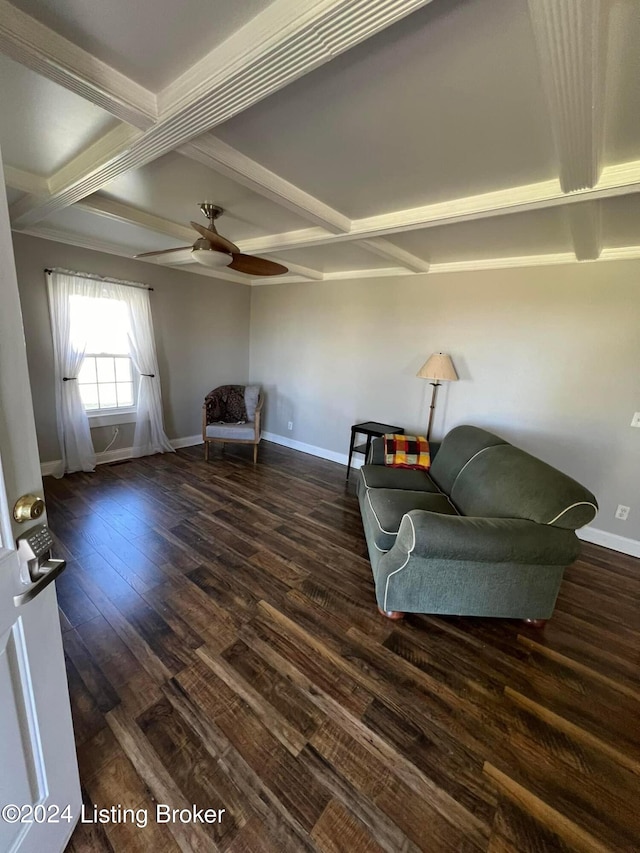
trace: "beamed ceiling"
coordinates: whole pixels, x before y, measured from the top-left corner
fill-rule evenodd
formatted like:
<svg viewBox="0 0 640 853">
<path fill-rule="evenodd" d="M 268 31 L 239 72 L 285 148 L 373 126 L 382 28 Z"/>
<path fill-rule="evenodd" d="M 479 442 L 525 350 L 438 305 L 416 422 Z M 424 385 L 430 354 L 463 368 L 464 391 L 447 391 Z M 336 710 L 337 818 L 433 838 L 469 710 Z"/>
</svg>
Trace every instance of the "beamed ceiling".
<svg viewBox="0 0 640 853">
<path fill-rule="evenodd" d="M 211 270 L 193 262 L 188 251 L 147 261 L 246 284 L 306 281 L 640 258 L 640 3 L 636 0 L 241 0 L 12 0 L 0 0 L 0 138 L 13 230 L 123 256 L 192 244 L 195 237 L 188 220 L 203 221 L 197 203 L 212 200 L 226 211 L 217 228 L 243 250 L 282 262 L 291 271 L 285 276 L 255 280 L 229 270 Z"/>
</svg>

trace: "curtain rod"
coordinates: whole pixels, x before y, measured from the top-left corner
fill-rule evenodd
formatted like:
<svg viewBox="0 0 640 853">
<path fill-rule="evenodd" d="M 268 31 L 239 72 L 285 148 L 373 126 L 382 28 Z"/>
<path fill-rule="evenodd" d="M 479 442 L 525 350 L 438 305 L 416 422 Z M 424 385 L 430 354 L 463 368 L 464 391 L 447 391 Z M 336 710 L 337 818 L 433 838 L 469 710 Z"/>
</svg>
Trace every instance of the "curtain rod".
<svg viewBox="0 0 640 853">
<path fill-rule="evenodd" d="M 109 277 L 105 277 L 94 274 L 77 272 L 61 268 L 45 268 L 45 273 L 49 275 L 55 272 L 82 278 L 96 280 L 141 289 L 145 289 L 149 291 L 154 291 L 153 287 L 140 283 L 121 280 Z"/>
</svg>

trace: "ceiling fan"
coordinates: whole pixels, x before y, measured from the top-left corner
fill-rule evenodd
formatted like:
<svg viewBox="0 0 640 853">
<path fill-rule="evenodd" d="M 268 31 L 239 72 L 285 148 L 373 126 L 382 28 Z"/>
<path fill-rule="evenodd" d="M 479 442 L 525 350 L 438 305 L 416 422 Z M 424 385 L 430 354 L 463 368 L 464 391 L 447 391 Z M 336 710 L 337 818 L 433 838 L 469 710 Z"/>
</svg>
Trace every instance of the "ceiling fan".
<svg viewBox="0 0 640 853">
<path fill-rule="evenodd" d="M 215 221 L 224 211 L 221 207 L 209 202 L 204 202 L 199 205 L 202 212 L 209 221 L 208 228 L 191 220 L 190 225 L 201 235 L 191 247 L 186 247 L 142 253 L 134 257 L 138 259 L 191 250 L 191 259 L 211 268 L 228 268 L 254 277 L 284 274 L 288 272 L 288 268 L 281 264 L 259 257 L 241 253 L 237 246 L 217 232 Z"/>
</svg>

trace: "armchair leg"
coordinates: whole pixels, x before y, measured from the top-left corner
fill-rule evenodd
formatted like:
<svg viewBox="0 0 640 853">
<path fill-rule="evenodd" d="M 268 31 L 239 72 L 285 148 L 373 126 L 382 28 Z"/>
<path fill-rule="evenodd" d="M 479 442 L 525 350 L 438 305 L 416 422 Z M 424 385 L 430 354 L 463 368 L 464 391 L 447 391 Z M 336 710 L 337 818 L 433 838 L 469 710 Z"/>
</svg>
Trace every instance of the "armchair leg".
<svg viewBox="0 0 640 853">
<path fill-rule="evenodd" d="M 391 610 L 385 611 L 378 606 L 378 610 L 380 614 L 393 621 L 397 621 L 403 619 L 406 613 L 399 611 L 395 611 Z"/>
<path fill-rule="evenodd" d="M 544 628 L 548 620 L 544 619 L 524 619 L 523 622 L 528 626 L 540 629 Z"/>
<path fill-rule="evenodd" d="M 205 445 L 204 449 L 205 455 L 205 462 L 209 462 L 209 442 L 205 439 L 204 445 Z"/>
<path fill-rule="evenodd" d="M 253 456 L 253 460 L 254 466 L 257 462 L 258 446 L 256 443 L 254 446 Z"/>
</svg>

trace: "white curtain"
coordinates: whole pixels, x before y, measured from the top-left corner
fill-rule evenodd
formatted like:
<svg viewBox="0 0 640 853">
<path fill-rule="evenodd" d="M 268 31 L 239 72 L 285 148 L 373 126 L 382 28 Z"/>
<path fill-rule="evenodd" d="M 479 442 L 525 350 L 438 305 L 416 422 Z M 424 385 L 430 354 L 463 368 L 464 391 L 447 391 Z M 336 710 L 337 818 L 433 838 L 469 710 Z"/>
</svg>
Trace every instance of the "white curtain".
<svg viewBox="0 0 640 853">
<path fill-rule="evenodd" d="M 137 457 L 162 452 L 175 452 L 163 429 L 161 390 L 149 296 L 148 290 L 122 287 L 121 290 L 126 291 L 126 302 L 128 307 L 130 327 L 128 334 L 131 358 L 140 375 L 135 429 L 132 456 Z"/>
<path fill-rule="evenodd" d="M 48 277 L 48 291 L 54 351 L 56 412 L 61 461 L 53 476 L 62 477 L 64 473 L 79 471 L 94 471 L 96 458 L 91 438 L 88 420 L 80 395 L 77 378 L 84 359 L 86 343 L 81 334 L 71 334 L 71 298 L 75 295 L 87 295 L 84 279 L 54 271 Z"/>
<path fill-rule="evenodd" d="M 127 337 L 131 359 L 140 375 L 132 456 L 137 457 L 162 452 L 175 452 L 163 429 L 161 391 L 148 289 L 65 272 L 55 271 L 49 275 L 49 292 L 56 363 L 56 392 L 58 425 L 63 463 L 57 476 L 79 470 L 93 471 L 96 459 L 92 444 L 88 420 L 75 379 L 82 365 L 87 344 L 81 325 L 77 322 L 72 326 L 72 296 L 81 296 L 104 300 L 115 300 L 126 305 L 127 321 Z"/>
</svg>

